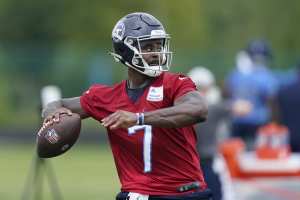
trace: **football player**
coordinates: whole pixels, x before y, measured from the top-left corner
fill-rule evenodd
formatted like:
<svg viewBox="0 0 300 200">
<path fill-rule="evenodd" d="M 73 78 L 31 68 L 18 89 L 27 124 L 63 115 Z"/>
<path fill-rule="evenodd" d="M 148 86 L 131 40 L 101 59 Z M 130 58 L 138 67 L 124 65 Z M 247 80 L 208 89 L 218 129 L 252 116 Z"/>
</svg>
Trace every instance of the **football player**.
<svg viewBox="0 0 300 200">
<path fill-rule="evenodd" d="M 120 200 L 191 200 L 210 199 L 211 194 L 204 180 L 200 166 L 196 148 L 197 140 L 193 125 L 206 119 L 207 115 L 207 106 L 191 79 L 183 75 L 168 72 L 171 63 L 172 53 L 169 48 L 170 37 L 166 32 L 161 22 L 151 15 L 146 13 L 131 13 L 119 20 L 112 31 L 113 52 L 111 52 L 116 61 L 120 62 L 128 68 L 128 78 L 117 84 L 110 86 L 99 84 L 93 85 L 79 97 L 62 99 L 48 104 L 43 113 L 45 123 L 52 123 L 59 122 L 59 116 L 64 113 L 79 113 L 82 119 L 89 117 L 96 119 L 107 129 L 109 140 L 114 158 L 116 167 L 121 184 L 121 191 L 115 199 Z"/>
</svg>

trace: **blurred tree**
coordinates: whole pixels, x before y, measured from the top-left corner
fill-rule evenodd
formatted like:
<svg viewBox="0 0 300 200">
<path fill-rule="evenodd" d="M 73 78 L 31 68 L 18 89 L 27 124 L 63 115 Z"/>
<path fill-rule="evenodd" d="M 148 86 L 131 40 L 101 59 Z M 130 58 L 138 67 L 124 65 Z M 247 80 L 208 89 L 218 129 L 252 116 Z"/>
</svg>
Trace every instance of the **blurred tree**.
<svg viewBox="0 0 300 200">
<path fill-rule="evenodd" d="M 67 95 L 78 94 L 79 90 L 85 89 L 89 78 L 89 64 L 97 52 L 102 52 L 99 58 L 108 61 L 108 56 L 104 52 L 111 49 L 111 31 L 117 20 L 128 13 L 137 11 L 142 12 L 149 12 L 159 18 L 165 25 L 172 38 L 172 46 L 175 52 L 173 71 L 179 71 L 186 72 L 192 67 L 200 64 L 209 67 L 220 80 L 233 65 L 235 53 L 246 45 L 248 41 L 254 38 L 263 37 L 267 39 L 275 50 L 276 66 L 289 67 L 294 61 L 300 52 L 300 29 L 298 25 L 300 1 L 294 0 L 285 1 L 281 0 L 230 0 L 224 1 L 194 0 L 185 1 L 177 0 L 128 1 L 120 0 L 106 1 L 92 0 L 88 1 L 72 0 L 29 0 L 25 1 L 11 0 L 0 0 L 0 20 L 1 24 L 0 35 L 0 58 L 7 61 L 5 65 L 0 64 L 6 81 L 10 77 L 17 77 L 15 88 L 26 86 L 20 84 L 25 84 L 31 95 L 38 94 L 38 90 L 45 84 L 57 84 L 61 86 Z M 107 62 L 113 73 L 113 78 L 118 79 L 124 76 L 124 70 L 117 65 Z M 16 98 L 9 92 L 7 87 L 1 87 L 2 91 L 11 96 L 5 98 L 11 99 Z M 15 89 L 16 96 L 24 97 L 21 89 Z M 0 96 L 0 102 L 4 102 L 4 97 Z M 21 102 L 30 102 L 28 99 Z"/>
</svg>

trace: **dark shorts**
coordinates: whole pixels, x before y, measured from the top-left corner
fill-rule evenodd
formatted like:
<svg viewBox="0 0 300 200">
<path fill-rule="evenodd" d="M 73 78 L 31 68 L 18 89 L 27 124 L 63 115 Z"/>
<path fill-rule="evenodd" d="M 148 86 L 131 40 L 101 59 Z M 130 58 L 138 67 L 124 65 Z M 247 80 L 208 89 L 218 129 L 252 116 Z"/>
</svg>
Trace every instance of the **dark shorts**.
<svg viewBox="0 0 300 200">
<path fill-rule="evenodd" d="M 212 200 L 212 195 L 210 190 L 208 189 L 206 189 L 206 190 L 198 192 L 194 192 L 189 194 L 176 196 L 149 196 L 149 200 Z M 126 198 L 128 194 L 128 192 L 121 192 L 117 195 L 116 200 L 127 200 Z"/>
</svg>

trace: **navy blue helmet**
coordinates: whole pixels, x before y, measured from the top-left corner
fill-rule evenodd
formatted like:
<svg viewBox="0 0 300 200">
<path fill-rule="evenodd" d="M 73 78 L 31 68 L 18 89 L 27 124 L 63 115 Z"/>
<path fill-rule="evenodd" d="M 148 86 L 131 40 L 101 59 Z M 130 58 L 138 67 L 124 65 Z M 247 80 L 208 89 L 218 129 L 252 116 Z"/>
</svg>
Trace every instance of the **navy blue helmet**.
<svg viewBox="0 0 300 200">
<path fill-rule="evenodd" d="M 266 58 L 271 58 L 272 56 L 272 54 L 271 49 L 269 45 L 266 41 L 262 40 L 252 40 L 248 45 L 246 49 L 247 53 L 252 57 L 258 56 L 262 56 Z"/>
<path fill-rule="evenodd" d="M 119 20 L 115 26 L 112 32 L 113 52 L 110 53 L 114 56 L 116 61 L 121 62 L 127 66 L 132 68 L 148 76 L 155 77 L 160 75 L 164 71 L 168 71 L 171 62 L 172 56 L 172 52 L 169 51 L 169 41 L 170 37 L 166 33 L 164 28 L 160 21 L 153 16 L 146 13 L 138 12 L 129 14 Z M 161 47 L 159 50 L 143 52 L 141 47 L 145 42 L 154 41 L 152 40 L 161 41 Z M 148 54 L 155 54 L 159 58 L 157 63 L 149 63 L 143 58 Z"/>
</svg>

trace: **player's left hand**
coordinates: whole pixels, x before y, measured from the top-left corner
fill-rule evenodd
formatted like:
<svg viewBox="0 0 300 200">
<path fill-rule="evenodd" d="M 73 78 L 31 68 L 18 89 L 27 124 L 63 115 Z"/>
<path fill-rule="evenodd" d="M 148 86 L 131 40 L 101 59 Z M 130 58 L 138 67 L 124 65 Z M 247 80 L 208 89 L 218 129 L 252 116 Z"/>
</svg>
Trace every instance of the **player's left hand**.
<svg viewBox="0 0 300 200">
<path fill-rule="evenodd" d="M 136 125 L 137 119 L 136 113 L 134 113 L 122 110 L 119 110 L 102 119 L 102 125 L 107 128 L 113 129 L 124 128 L 128 128 L 132 126 Z"/>
</svg>

